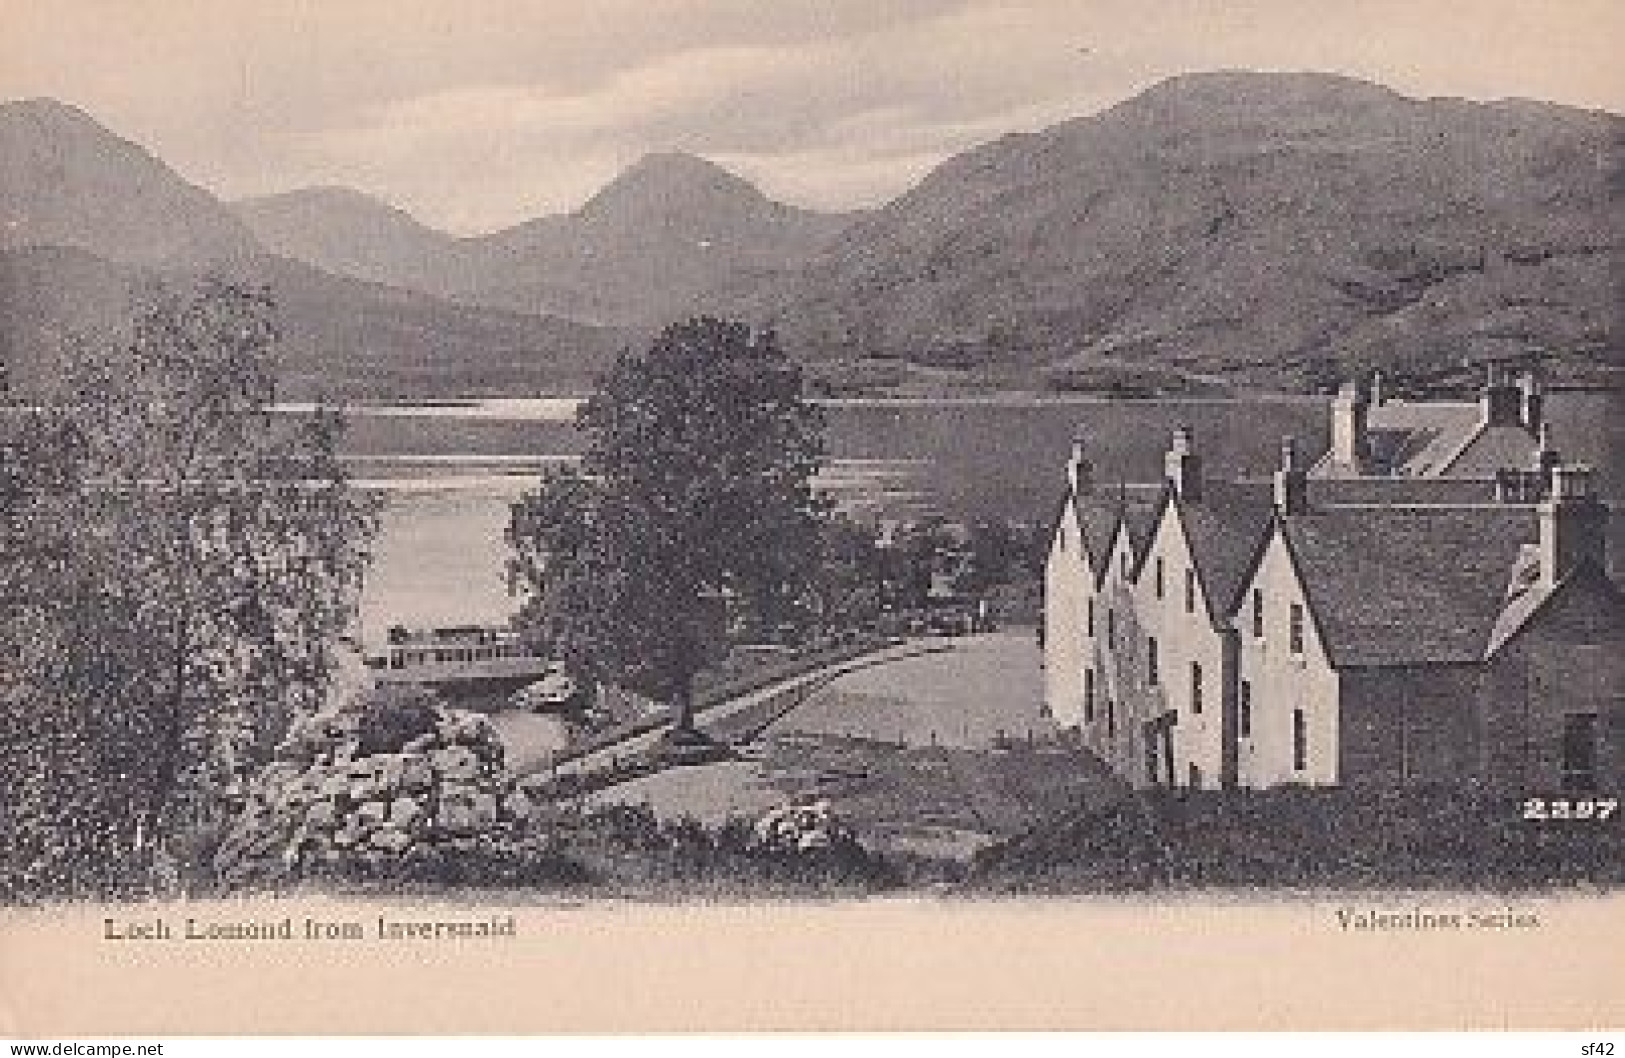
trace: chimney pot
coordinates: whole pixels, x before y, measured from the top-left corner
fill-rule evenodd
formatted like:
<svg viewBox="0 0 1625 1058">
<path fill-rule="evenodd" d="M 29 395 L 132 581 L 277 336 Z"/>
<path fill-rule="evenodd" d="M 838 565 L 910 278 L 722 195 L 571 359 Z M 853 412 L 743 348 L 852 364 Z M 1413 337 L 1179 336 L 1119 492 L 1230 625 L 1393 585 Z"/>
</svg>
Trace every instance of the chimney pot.
<svg viewBox="0 0 1625 1058">
<path fill-rule="evenodd" d="M 1370 474 L 1370 447 L 1368 417 L 1369 405 L 1358 384 L 1351 380 L 1343 383 L 1331 406 L 1331 461 L 1346 471 L 1355 475 Z"/>
<path fill-rule="evenodd" d="M 1508 381 L 1503 366 L 1499 363 L 1492 361 L 1487 364 L 1485 385 L 1481 393 L 1480 406 L 1482 423 L 1486 426 L 1512 426 L 1524 424 L 1523 394 L 1517 385 Z"/>
<path fill-rule="evenodd" d="M 1193 433 L 1189 426 L 1182 425 L 1174 429 L 1169 449 L 1165 456 L 1165 477 L 1180 498 L 1188 502 L 1199 502 L 1202 488 L 1200 457 L 1195 453 Z"/>
<path fill-rule="evenodd" d="M 1544 418 L 1544 389 L 1540 376 L 1535 369 L 1524 370 L 1519 379 L 1518 384 L 1520 400 L 1520 421 L 1529 431 L 1538 433 L 1546 428 L 1547 424 Z"/>
<path fill-rule="evenodd" d="M 1069 486 L 1074 494 L 1090 492 L 1092 488 L 1092 465 L 1086 455 L 1085 438 L 1080 434 L 1074 437 L 1067 469 Z"/>
<path fill-rule="evenodd" d="M 1293 437 L 1284 437 L 1281 444 L 1281 463 L 1274 475 L 1274 505 L 1282 515 L 1296 515 L 1305 513 L 1307 506 L 1307 474 L 1298 464 L 1296 443 Z"/>
</svg>

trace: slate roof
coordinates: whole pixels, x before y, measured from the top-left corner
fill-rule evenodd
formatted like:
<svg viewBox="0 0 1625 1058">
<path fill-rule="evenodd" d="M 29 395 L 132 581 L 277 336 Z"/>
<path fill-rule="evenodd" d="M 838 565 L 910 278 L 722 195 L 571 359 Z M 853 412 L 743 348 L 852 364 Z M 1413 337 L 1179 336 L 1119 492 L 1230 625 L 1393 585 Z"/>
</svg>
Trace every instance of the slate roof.
<svg viewBox="0 0 1625 1058">
<path fill-rule="evenodd" d="M 1084 539 L 1084 549 L 1089 556 L 1104 559 L 1120 521 L 1125 521 L 1136 558 L 1140 557 L 1146 548 L 1164 487 L 1161 483 L 1126 485 L 1099 485 L 1073 497 Z M 1097 577 L 1105 571 L 1102 563 L 1095 568 Z"/>
<path fill-rule="evenodd" d="M 1507 601 L 1492 630 L 1485 656 L 1492 656 L 1514 638 L 1550 601 L 1566 591 L 1587 586 L 1607 593 L 1616 607 L 1625 610 L 1625 591 L 1600 568 L 1590 563 L 1581 565 L 1553 585 L 1542 588 L 1538 578 L 1539 569 L 1538 548 L 1533 545 L 1526 545 L 1514 574 Z"/>
<path fill-rule="evenodd" d="M 1522 426 L 1494 426 L 1479 430 L 1439 468 L 1439 473 L 1448 473 L 1454 476 L 1492 474 L 1500 468 L 1530 468 L 1533 464 L 1538 447 L 1537 438 Z"/>
<path fill-rule="evenodd" d="M 1483 659 L 1492 633 L 1506 605 L 1508 588 L 1524 545 L 1537 539 L 1536 511 L 1528 506 L 1486 505 L 1455 507 L 1378 506 L 1333 508 L 1280 519 L 1328 653 L 1337 667 L 1468 663 Z"/>
<path fill-rule="evenodd" d="M 1371 407 L 1367 414 L 1368 440 L 1374 473 L 1419 476 L 1438 473 L 1441 465 L 1472 437 L 1480 422 L 1480 410 L 1477 402 L 1409 401 L 1391 400 Z M 1333 463 L 1328 452 L 1315 464 L 1311 472 L 1314 477 L 1329 478 L 1343 475 L 1347 471 Z"/>
<path fill-rule="evenodd" d="M 1273 485 L 1268 482 L 1205 481 L 1198 501 L 1180 501 L 1179 508 L 1182 523 L 1213 619 L 1219 621 L 1226 616 L 1269 526 L 1272 513 Z"/>
<path fill-rule="evenodd" d="M 1497 498 L 1493 476 L 1467 478 L 1434 478 L 1386 477 L 1309 479 L 1307 497 L 1310 507 L 1342 505 L 1454 505 L 1492 503 Z"/>
</svg>

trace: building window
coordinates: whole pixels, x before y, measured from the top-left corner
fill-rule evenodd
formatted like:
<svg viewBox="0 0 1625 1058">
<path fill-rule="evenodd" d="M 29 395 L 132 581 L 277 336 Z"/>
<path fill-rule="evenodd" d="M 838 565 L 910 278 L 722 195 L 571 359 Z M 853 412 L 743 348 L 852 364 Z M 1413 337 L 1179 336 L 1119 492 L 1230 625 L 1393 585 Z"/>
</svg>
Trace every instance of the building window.
<svg viewBox="0 0 1625 1058">
<path fill-rule="evenodd" d="M 1296 603 L 1292 603 L 1289 608 L 1289 647 L 1292 653 L 1301 655 L 1304 651 L 1304 614 L 1303 605 Z"/>
<path fill-rule="evenodd" d="M 1092 667 L 1084 668 L 1084 722 L 1093 722 L 1095 711 L 1094 707 L 1095 697 L 1095 672 Z"/>
<path fill-rule="evenodd" d="M 1239 685 L 1238 725 L 1239 737 L 1244 738 L 1250 738 L 1252 727 L 1252 690 L 1250 681 L 1242 680 Z"/>
<path fill-rule="evenodd" d="M 1186 613 L 1194 613 L 1196 608 L 1197 582 L 1195 570 L 1188 567 L 1185 571 L 1184 584 L 1184 605 Z"/>
<path fill-rule="evenodd" d="M 1116 631 L 1115 610 L 1108 608 L 1107 615 L 1107 636 L 1109 648 L 1115 650 L 1116 646 Z"/>
<path fill-rule="evenodd" d="M 1092 595 L 1087 601 L 1087 634 L 1092 639 L 1096 634 L 1096 604 L 1095 599 Z"/>
<path fill-rule="evenodd" d="M 1293 714 L 1293 748 L 1294 770 L 1303 771 L 1307 766 L 1307 740 L 1306 719 L 1302 709 L 1294 709 Z"/>
<path fill-rule="evenodd" d="M 1597 790 L 1597 714 L 1573 714 L 1565 717 L 1562 744 L 1562 785 L 1566 792 L 1591 792 Z"/>
<path fill-rule="evenodd" d="M 1262 590 L 1255 588 L 1252 593 L 1251 615 L 1252 619 L 1252 634 L 1254 638 L 1262 638 L 1264 634 L 1264 607 Z"/>
<path fill-rule="evenodd" d="M 1191 713 L 1196 714 L 1201 714 L 1203 710 L 1203 675 L 1200 663 L 1192 662 L 1190 668 L 1190 695 Z"/>
<path fill-rule="evenodd" d="M 1156 598 L 1160 599 L 1164 597 L 1164 580 L 1165 566 L 1164 559 L 1160 556 L 1155 559 L 1154 576 L 1154 585 Z"/>
<path fill-rule="evenodd" d="M 1147 680 L 1149 685 L 1157 686 L 1160 681 L 1158 643 L 1156 637 L 1147 637 Z"/>
<path fill-rule="evenodd" d="M 1106 703 L 1106 708 L 1108 732 L 1108 736 L 1114 738 L 1116 733 L 1115 712 L 1114 704 L 1110 699 Z"/>
<path fill-rule="evenodd" d="M 1126 580 L 1130 578 L 1131 568 L 1131 558 L 1129 553 L 1125 551 L 1120 554 L 1120 566 L 1121 576 Z"/>
<path fill-rule="evenodd" d="M 1202 772 L 1199 766 L 1192 761 L 1188 766 L 1188 785 L 1190 789 L 1202 789 Z"/>
</svg>

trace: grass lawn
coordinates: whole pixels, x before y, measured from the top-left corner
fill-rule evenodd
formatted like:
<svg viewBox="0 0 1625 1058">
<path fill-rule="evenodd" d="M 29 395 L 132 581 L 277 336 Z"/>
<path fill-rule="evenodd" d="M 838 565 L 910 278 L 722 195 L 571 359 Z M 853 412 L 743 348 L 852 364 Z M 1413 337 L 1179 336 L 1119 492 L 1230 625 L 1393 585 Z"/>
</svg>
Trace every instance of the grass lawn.
<svg viewBox="0 0 1625 1058">
<path fill-rule="evenodd" d="M 996 839 L 1019 832 L 1052 813 L 1109 803 L 1120 796 L 1118 785 L 1095 758 L 1081 751 L 1052 744 L 997 750 L 938 747 L 899 747 L 894 743 L 837 735 L 778 735 L 757 746 L 758 759 L 673 769 L 606 789 L 593 796 L 596 804 L 646 804 L 664 818 L 689 816 L 713 826 L 732 816 L 758 816 L 772 807 L 794 801 L 826 799 L 868 846 L 877 851 L 903 851 L 962 859 Z"/>
</svg>

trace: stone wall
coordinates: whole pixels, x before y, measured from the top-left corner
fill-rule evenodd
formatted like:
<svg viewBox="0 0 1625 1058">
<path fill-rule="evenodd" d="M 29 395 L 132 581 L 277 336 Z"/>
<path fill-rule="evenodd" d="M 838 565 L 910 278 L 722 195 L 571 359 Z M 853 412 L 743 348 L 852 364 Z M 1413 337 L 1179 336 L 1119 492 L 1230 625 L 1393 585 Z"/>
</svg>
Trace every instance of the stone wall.
<svg viewBox="0 0 1625 1058">
<path fill-rule="evenodd" d="M 428 873 L 437 857 L 469 848 L 482 839 L 523 836 L 533 811 L 531 800 L 513 782 L 504 765 L 502 745 L 488 720 L 480 714 L 450 709 L 427 698 L 380 703 L 377 690 L 359 705 L 300 721 L 278 748 L 275 759 L 252 781 L 243 810 L 220 845 L 215 858 L 216 871 L 226 884 L 293 881 L 308 877 L 397 876 Z"/>
</svg>

